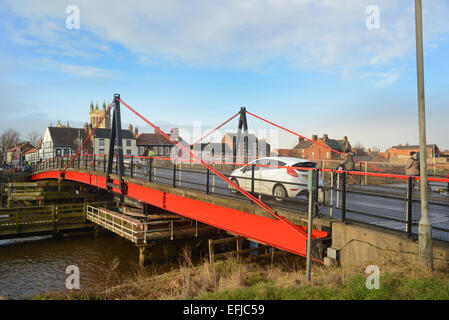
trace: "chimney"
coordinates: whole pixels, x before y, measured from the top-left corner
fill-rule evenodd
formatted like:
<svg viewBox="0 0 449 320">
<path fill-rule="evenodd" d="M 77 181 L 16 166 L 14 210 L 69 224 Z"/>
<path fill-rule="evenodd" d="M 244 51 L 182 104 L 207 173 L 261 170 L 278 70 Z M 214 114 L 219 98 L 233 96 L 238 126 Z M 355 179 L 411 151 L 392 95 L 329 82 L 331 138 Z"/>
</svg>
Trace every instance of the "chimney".
<svg viewBox="0 0 449 320">
<path fill-rule="evenodd" d="M 67 121 L 67 128 L 70 128 L 69 123 L 69 121 Z"/>
<path fill-rule="evenodd" d="M 173 140 L 178 141 L 179 139 L 179 128 L 172 128 L 170 134 L 170 135 Z"/>
<path fill-rule="evenodd" d="M 343 138 L 343 142 L 346 143 L 348 142 L 348 140 L 347 136 L 344 136 Z"/>
<path fill-rule="evenodd" d="M 133 128 L 132 124 L 129 124 L 128 130 L 132 133 L 133 133 Z"/>
<path fill-rule="evenodd" d="M 157 129 L 155 127 L 154 133 L 156 134 L 160 134 L 159 131 L 155 130 Z M 160 127 L 156 127 L 159 129 L 160 131 Z"/>
<path fill-rule="evenodd" d="M 138 130 L 137 126 L 134 130 L 134 135 L 136 138 L 138 134 Z"/>
<path fill-rule="evenodd" d="M 84 129 L 87 134 L 89 131 L 89 126 L 88 122 L 85 122 L 84 125 Z"/>
<path fill-rule="evenodd" d="M 298 139 L 298 143 L 302 143 L 304 140 L 304 138 L 303 137 L 299 137 Z"/>
<path fill-rule="evenodd" d="M 318 140 L 318 136 L 317 135 L 313 135 L 312 138 L 313 141 L 317 141 Z"/>
<path fill-rule="evenodd" d="M 326 142 L 328 139 L 328 134 L 323 134 L 323 136 L 322 140 Z"/>
</svg>

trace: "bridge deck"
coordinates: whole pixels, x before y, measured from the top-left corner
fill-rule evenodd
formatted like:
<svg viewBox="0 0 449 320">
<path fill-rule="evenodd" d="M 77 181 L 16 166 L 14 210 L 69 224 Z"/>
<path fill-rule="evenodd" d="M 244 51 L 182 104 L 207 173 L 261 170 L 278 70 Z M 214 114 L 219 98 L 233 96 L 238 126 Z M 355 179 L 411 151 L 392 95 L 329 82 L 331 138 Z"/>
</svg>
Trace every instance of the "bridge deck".
<svg viewBox="0 0 449 320">
<path fill-rule="evenodd" d="M 305 228 L 298 225 L 305 224 L 305 215 L 284 209 L 275 212 L 298 226 L 293 227 L 267 214 L 264 210 L 244 199 L 236 199 L 214 194 L 207 194 L 203 192 L 154 183 L 137 178 L 123 177 L 127 187 L 127 196 L 188 218 L 271 246 L 300 255 L 305 255 L 306 249 L 306 237 Z M 65 174 L 65 179 L 84 183 L 106 189 L 106 177 L 104 173 L 92 170 L 68 169 Z M 34 173 L 31 180 L 52 179 L 58 179 L 60 175 L 60 170 L 50 170 Z M 315 225 L 324 229 L 330 227 L 330 222 L 326 219 L 315 220 Z M 313 230 L 313 238 L 323 238 L 327 236 L 326 231 Z M 117 175 L 112 175 L 115 184 L 119 184 Z M 121 192 L 117 189 L 112 189 L 117 193 Z"/>
</svg>

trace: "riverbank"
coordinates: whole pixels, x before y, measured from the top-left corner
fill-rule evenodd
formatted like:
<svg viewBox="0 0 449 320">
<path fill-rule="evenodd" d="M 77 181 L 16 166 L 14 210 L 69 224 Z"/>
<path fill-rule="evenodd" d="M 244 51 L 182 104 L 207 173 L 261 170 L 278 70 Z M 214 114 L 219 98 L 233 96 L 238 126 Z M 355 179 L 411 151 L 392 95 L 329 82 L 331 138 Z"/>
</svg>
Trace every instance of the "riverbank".
<svg viewBox="0 0 449 320">
<path fill-rule="evenodd" d="M 54 293 L 37 296 L 33 299 L 179 299 L 217 299 L 221 300 L 234 299 L 240 300 L 263 299 L 346 299 L 350 300 L 371 299 L 389 300 L 398 299 L 449 299 L 449 275 L 447 270 L 428 271 L 418 266 L 392 259 L 387 259 L 378 265 L 380 269 L 380 289 L 366 289 L 365 283 L 368 276 L 365 272 L 365 266 L 346 268 L 335 267 L 331 268 L 318 265 L 313 266 L 312 282 L 308 282 L 305 275 L 303 258 L 294 257 L 284 257 L 272 264 L 268 262 L 261 263 L 247 262 L 233 259 L 217 262 L 212 267 L 206 259 L 200 266 L 194 266 L 188 258 L 183 260 L 178 269 L 162 274 L 153 274 L 151 268 L 142 271 L 116 285 L 99 290 L 81 291 L 66 293 Z"/>
</svg>

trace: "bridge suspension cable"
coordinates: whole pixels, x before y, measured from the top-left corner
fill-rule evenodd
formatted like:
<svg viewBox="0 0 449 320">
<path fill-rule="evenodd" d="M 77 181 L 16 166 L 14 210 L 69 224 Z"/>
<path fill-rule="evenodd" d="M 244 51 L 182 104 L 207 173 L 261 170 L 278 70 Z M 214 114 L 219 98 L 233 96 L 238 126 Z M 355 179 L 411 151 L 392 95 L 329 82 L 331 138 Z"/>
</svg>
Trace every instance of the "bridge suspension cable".
<svg viewBox="0 0 449 320">
<path fill-rule="evenodd" d="M 221 179 L 258 205 L 266 211 L 275 218 L 281 221 L 300 233 L 305 236 L 307 236 L 306 232 L 286 219 L 272 211 L 272 209 L 261 201 L 234 183 L 225 176 L 220 172 L 196 156 L 191 151 L 181 144 L 174 140 L 168 135 L 159 128 L 144 117 L 127 104 L 123 100 L 119 99 L 120 102 L 132 112 L 144 121 L 167 139 L 176 145 L 186 153 L 199 162 L 203 166 L 208 169 Z"/>
<path fill-rule="evenodd" d="M 67 168 L 69 168 L 73 162 L 80 154 L 84 147 L 84 146 L 102 122 L 105 117 L 109 112 L 114 103 L 114 101 L 112 101 L 104 113 L 100 118 L 93 129 L 91 131 L 88 136 L 80 147 L 76 154 L 74 155 L 66 166 L 62 171 L 61 173 L 62 175 L 66 173 Z"/>
<path fill-rule="evenodd" d="M 228 123 L 240 114 L 240 112 L 237 112 L 237 113 L 227 120 L 211 131 L 202 137 L 197 141 L 190 145 L 191 147 L 196 144 L 203 140 L 210 135 Z"/>
<path fill-rule="evenodd" d="M 334 152 L 343 156 L 344 156 L 344 153 L 338 151 L 332 148 L 327 145 L 313 140 L 299 134 L 293 131 L 283 127 L 268 120 L 254 114 L 248 111 L 246 111 L 246 113 L 258 119 L 268 123 L 285 131 L 302 138 L 307 140 L 315 144 L 317 144 L 326 148 Z M 379 172 L 383 172 L 384 171 L 380 169 L 370 165 L 367 165 L 371 168 Z M 357 159 L 353 159 L 357 162 L 361 162 Z"/>
</svg>

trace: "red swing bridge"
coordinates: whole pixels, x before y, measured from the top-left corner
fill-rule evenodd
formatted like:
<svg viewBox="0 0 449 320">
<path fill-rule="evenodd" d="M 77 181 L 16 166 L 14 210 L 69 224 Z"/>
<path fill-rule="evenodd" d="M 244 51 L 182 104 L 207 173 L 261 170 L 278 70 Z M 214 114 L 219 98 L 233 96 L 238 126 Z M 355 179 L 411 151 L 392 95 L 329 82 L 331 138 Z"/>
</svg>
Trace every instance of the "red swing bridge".
<svg viewBox="0 0 449 320">
<path fill-rule="evenodd" d="M 258 194 L 255 186 L 265 180 L 256 178 L 254 171 L 263 167 L 292 168 L 276 165 L 252 164 L 248 184 L 251 188 L 242 188 L 229 174 L 231 169 L 248 165 L 248 163 L 226 162 L 207 163 L 192 152 L 191 147 L 240 115 L 237 136 L 237 151 L 241 138 L 248 135 L 247 114 L 299 137 L 318 143 L 243 109 L 190 146 L 177 142 L 121 99 L 119 94 L 115 94 L 113 100 L 81 146 L 75 155 L 49 159 L 35 164 L 32 169 L 32 181 L 54 179 L 72 181 L 107 190 L 121 197 L 133 199 L 144 204 L 161 209 L 204 225 L 220 229 L 237 236 L 301 256 L 306 256 L 308 200 L 303 199 L 283 198 Z M 381 169 L 370 166 L 375 172 L 350 171 L 319 168 L 301 168 L 301 170 L 317 170 L 324 181 L 325 198 L 322 203 L 317 202 L 318 184 L 310 194 L 312 198 L 312 209 L 315 217 L 312 234 L 312 243 L 322 242 L 330 238 L 331 222 L 335 220 L 345 222 L 354 221 L 400 232 L 410 238 L 416 235 L 420 213 L 419 192 L 415 193 L 418 178 L 395 174 L 383 173 Z M 121 131 L 121 104 L 176 146 L 179 157 L 164 158 L 123 155 Z M 433 237 L 445 241 L 449 241 L 449 178 L 430 177 L 429 210 L 431 219 L 435 219 Z M 86 144 L 109 112 L 113 112 L 109 151 L 105 154 L 92 154 L 84 152 Z M 136 241 L 144 241 L 133 227 L 127 235 Z M 106 226 L 98 215 L 90 221 Z M 123 225 L 116 227 L 118 233 L 124 230 Z M 247 152 L 247 146 L 243 141 L 243 153 Z M 333 152 L 344 154 L 325 145 Z M 321 261 L 316 255 L 313 260 Z"/>
</svg>

